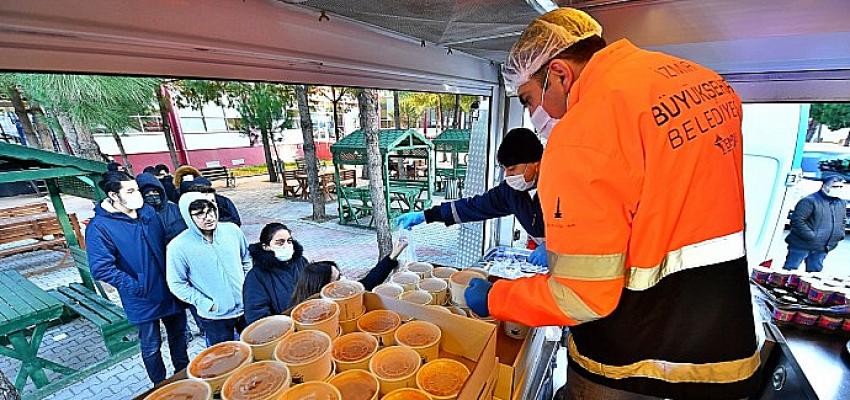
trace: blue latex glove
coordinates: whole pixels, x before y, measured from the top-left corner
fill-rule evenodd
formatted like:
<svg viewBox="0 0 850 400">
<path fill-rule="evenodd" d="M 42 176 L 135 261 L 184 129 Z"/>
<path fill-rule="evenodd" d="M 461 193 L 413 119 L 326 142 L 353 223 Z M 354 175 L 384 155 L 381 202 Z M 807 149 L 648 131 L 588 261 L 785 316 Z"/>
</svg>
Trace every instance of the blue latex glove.
<svg viewBox="0 0 850 400">
<path fill-rule="evenodd" d="M 395 223 L 396 227 L 409 230 L 413 227 L 422 223 L 425 222 L 425 217 L 423 212 L 411 212 L 409 213 L 403 214 L 396 218 Z"/>
<path fill-rule="evenodd" d="M 528 257 L 528 262 L 536 266 L 548 266 L 548 258 L 545 243 L 543 243 L 536 248 Z"/>
<path fill-rule="evenodd" d="M 475 314 L 481 317 L 485 317 L 489 316 L 488 299 L 488 295 L 492 285 L 489 281 L 479 278 L 475 278 L 470 281 L 468 288 L 465 291 L 464 296 L 468 306 Z"/>
</svg>

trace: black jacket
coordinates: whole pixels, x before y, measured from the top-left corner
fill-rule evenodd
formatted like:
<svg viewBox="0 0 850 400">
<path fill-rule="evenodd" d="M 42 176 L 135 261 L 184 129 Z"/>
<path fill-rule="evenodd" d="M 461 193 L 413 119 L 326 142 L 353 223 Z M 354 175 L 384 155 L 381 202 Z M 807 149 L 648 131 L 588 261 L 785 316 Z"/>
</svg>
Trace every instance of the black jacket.
<svg viewBox="0 0 850 400">
<path fill-rule="evenodd" d="M 164 226 L 166 243 L 170 242 L 176 236 L 188 228 L 181 214 L 178 206 L 167 198 L 167 191 L 158 179 L 150 174 L 144 173 L 137 176 L 136 180 L 141 192 L 145 193 L 149 190 L 153 189 L 157 190 L 160 194 L 161 203 L 159 207 L 154 207 L 158 215 Z"/>
<path fill-rule="evenodd" d="M 173 182 L 173 176 L 168 175 L 159 179 L 159 180 L 163 187 L 168 200 L 176 204 L 178 203 L 179 199 L 179 193 Z"/>
<path fill-rule="evenodd" d="M 243 286 L 244 317 L 249 324 L 265 316 L 280 314 L 290 308 L 290 301 L 300 275 L 309 262 L 303 255 L 303 247 L 295 240 L 293 256 L 291 260 L 284 262 L 278 260 L 272 251 L 264 250 L 260 243 L 251 244 L 248 249 L 253 261 L 253 267 L 246 275 Z"/>
<path fill-rule="evenodd" d="M 821 190 L 800 200 L 795 207 L 791 215 L 791 227 L 790 234 L 785 238 L 790 248 L 811 251 L 832 251 L 840 241 L 844 239 L 845 233 L 844 220 L 846 212 L 846 202 L 842 199 L 825 195 Z"/>
</svg>

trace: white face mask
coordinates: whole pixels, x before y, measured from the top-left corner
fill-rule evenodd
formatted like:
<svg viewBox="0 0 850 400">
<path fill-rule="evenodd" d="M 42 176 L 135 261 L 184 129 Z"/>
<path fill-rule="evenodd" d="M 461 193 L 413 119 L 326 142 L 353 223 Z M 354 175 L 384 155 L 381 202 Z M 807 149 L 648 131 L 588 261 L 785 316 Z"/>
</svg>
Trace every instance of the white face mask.
<svg viewBox="0 0 850 400">
<path fill-rule="evenodd" d="M 270 249 L 274 252 L 276 258 L 280 261 L 288 261 L 292 259 L 294 252 L 294 246 L 284 246 L 282 247 L 274 247 Z"/>
<path fill-rule="evenodd" d="M 139 191 L 136 191 L 129 195 L 129 196 L 125 201 L 119 194 L 119 197 L 123 206 L 130 210 L 137 210 L 143 207 L 144 203 L 143 197 Z"/>
<path fill-rule="evenodd" d="M 533 188 L 536 182 L 536 178 L 530 182 L 525 181 L 524 176 L 525 170 L 524 168 L 523 173 L 515 175 L 506 176 L 504 180 L 508 186 L 515 190 L 520 191 L 527 191 Z"/>
<path fill-rule="evenodd" d="M 543 107 L 543 101 L 548 84 L 548 70 L 544 81 L 543 90 L 541 94 L 541 100 L 540 104 L 533 112 L 530 117 L 530 121 L 535 128 L 539 137 L 544 145 L 548 139 L 554 126 L 561 120 L 559 119 L 553 118 L 547 113 Z"/>
</svg>

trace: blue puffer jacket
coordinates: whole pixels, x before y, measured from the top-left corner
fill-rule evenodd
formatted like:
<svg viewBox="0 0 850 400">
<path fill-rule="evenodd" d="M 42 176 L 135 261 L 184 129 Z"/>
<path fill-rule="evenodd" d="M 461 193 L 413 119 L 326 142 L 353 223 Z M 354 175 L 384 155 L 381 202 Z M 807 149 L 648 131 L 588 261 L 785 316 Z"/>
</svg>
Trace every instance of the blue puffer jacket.
<svg viewBox="0 0 850 400">
<path fill-rule="evenodd" d="M 129 322 L 133 324 L 140 324 L 182 312 L 183 308 L 175 297 L 170 292 L 166 282 L 165 259 L 165 233 L 161 222 L 153 208 L 147 205 L 138 210 L 138 218 L 134 219 L 114 209 L 106 199 L 95 207 L 95 216 L 88 225 L 85 236 L 90 270 L 94 278 L 108 283 L 117 289 Z"/>
<path fill-rule="evenodd" d="M 450 202 L 446 202 L 425 211 L 425 218 L 428 223 L 438 221 L 450 225 L 458 223 L 480 221 L 514 215 L 529 235 L 539 240 L 545 238 L 545 231 L 542 210 L 538 196 L 532 196 L 529 192 L 515 190 L 502 181 L 499 185 L 483 194 Z"/>
<path fill-rule="evenodd" d="M 175 204 L 169 201 L 165 190 L 160 180 L 150 174 L 144 173 L 137 176 L 136 180 L 142 194 L 146 193 L 148 190 L 155 189 L 160 193 L 161 203 L 159 207 L 154 207 L 158 215 L 164 226 L 166 243 L 170 242 L 176 236 L 188 228 L 180 213 L 179 207 Z"/>
<path fill-rule="evenodd" d="M 825 195 L 821 190 L 800 200 L 791 214 L 791 230 L 786 240 L 790 248 L 811 251 L 831 251 L 844 239 L 845 233 L 844 220 L 846 212 L 846 202 L 839 198 Z"/>
<path fill-rule="evenodd" d="M 263 249 L 261 243 L 255 243 L 249 246 L 249 251 L 251 255 L 254 267 L 246 275 L 243 287 L 243 296 L 246 320 L 249 324 L 261 318 L 271 315 L 280 314 L 290 308 L 290 302 L 293 292 L 302 272 L 309 262 L 303 255 L 303 247 L 295 240 L 293 244 L 294 250 L 291 260 L 287 261 L 280 261 L 275 257 L 274 252 Z"/>
</svg>

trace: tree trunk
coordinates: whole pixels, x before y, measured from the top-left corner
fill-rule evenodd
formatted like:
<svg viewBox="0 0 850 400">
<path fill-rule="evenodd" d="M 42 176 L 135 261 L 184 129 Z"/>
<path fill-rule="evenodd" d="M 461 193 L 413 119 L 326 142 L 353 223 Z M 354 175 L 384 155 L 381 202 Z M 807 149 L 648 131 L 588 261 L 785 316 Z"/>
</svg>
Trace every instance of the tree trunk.
<svg viewBox="0 0 850 400">
<path fill-rule="evenodd" d="M 132 166 L 125 149 L 121 136 L 117 133 L 113 131 L 111 134 L 117 145 L 121 156 L 123 161 L 123 164 L 126 170 L 131 176 L 135 175 L 133 171 Z"/>
<path fill-rule="evenodd" d="M 362 89 L 357 93 L 361 128 L 365 132 L 366 149 L 368 164 L 368 173 L 370 195 L 373 206 L 373 213 L 379 253 L 379 259 L 389 255 L 392 249 L 392 238 L 390 229 L 383 177 L 383 165 L 379 147 L 379 117 L 377 111 L 378 95 L 376 90 Z"/>
<path fill-rule="evenodd" d="M 176 170 L 180 164 L 177 154 L 172 131 L 169 120 L 169 115 L 172 111 L 171 103 L 164 97 L 163 92 L 168 89 L 163 85 L 162 85 L 157 88 L 156 93 L 159 107 L 158 107 L 161 119 L 161 123 L 163 134 L 165 138 L 172 165 L 171 171 Z"/>
<path fill-rule="evenodd" d="M 72 120 L 70 116 L 63 112 L 54 112 L 63 131 L 67 140 L 69 146 L 74 155 L 80 157 L 98 161 L 106 161 L 107 159 L 100 150 L 94 138 L 92 133 L 88 128 L 81 125 Z"/>
<path fill-rule="evenodd" d="M 401 122 L 399 95 L 397 90 L 393 90 L 394 112 L 394 121 L 395 125 L 394 125 L 396 129 L 401 129 L 401 125 L 400 120 Z"/>
<path fill-rule="evenodd" d="M 453 127 L 456 129 L 460 129 L 461 111 L 460 103 L 461 101 L 461 95 L 456 93 L 455 98 L 455 102 Z"/>
<path fill-rule="evenodd" d="M 49 126 L 46 115 L 40 105 L 36 104 L 35 102 L 31 102 L 31 106 L 30 111 L 33 117 L 33 122 L 36 133 L 41 143 L 41 148 L 50 151 L 59 151 L 56 145 L 55 146 L 53 135 Z"/>
<path fill-rule="evenodd" d="M 28 114 L 26 106 L 19 88 L 15 86 L 10 87 L 11 96 L 11 100 L 15 113 L 21 124 L 28 147 L 39 148 L 41 147 L 40 141 L 36 135 L 35 130 Z"/>
<path fill-rule="evenodd" d="M 260 132 L 262 141 L 265 160 L 269 177 L 269 181 L 274 183 L 279 181 L 277 172 L 275 168 L 271 153 L 270 145 L 269 132 L 269 128 L 270 124 L 265 125 L 260 127 Z"/>
<path fill-rule="evenodd" d="M 310 199 L 312 206 L 312 220 L 319 221 L 326 219 L 325 210 L 324 194 L 321 190 L 318 175 L 318 162 L 314 138 L 313 127 L 309 109 L 308 87 L 305 85 L 295 85 L 295 92 L 298 105 L 300 122 L 302 132 L 304 157 L 307 171 L 308 186 L 310 191 Z"/>
</svg>

